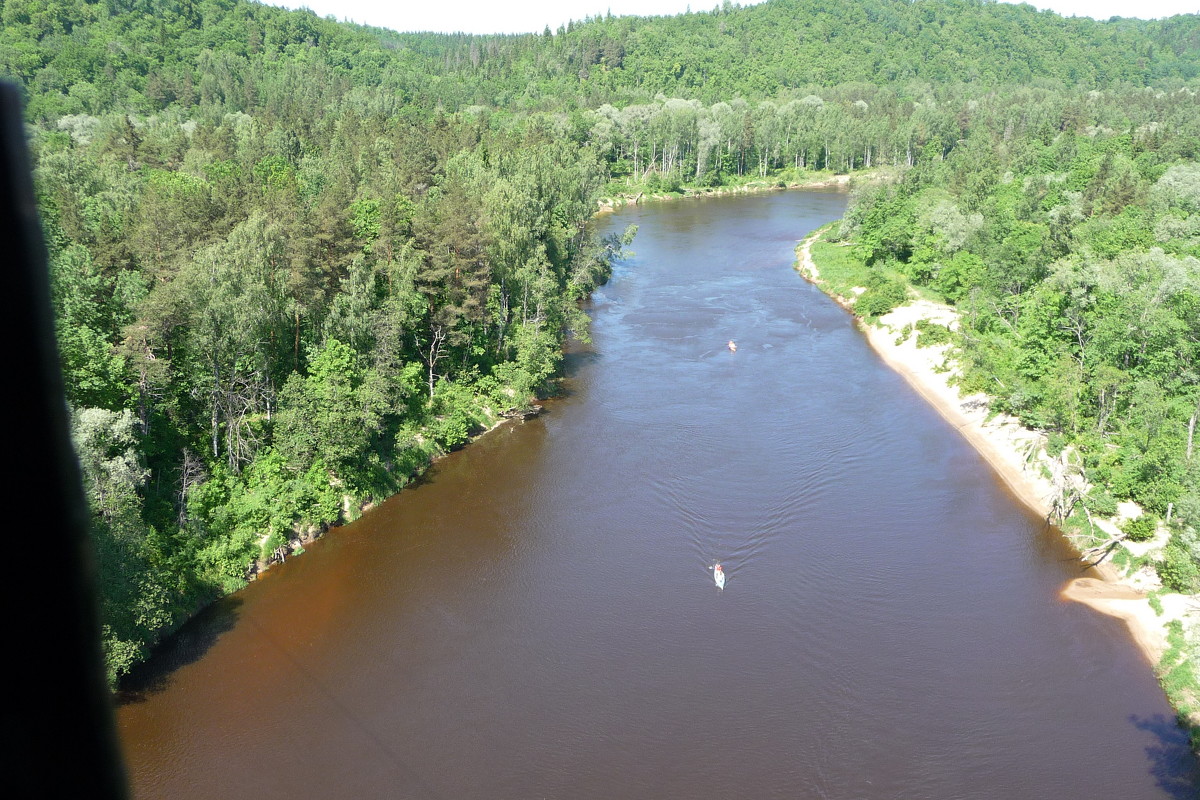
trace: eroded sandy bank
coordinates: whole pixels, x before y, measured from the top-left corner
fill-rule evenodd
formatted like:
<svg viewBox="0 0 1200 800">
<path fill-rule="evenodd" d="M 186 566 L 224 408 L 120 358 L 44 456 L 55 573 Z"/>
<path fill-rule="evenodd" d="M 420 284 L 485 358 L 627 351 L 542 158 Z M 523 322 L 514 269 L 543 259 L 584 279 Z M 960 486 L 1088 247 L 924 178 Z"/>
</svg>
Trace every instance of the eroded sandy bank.
<svg viewBox="0 0 1200 800">
<path fill-rule="evenodd" d="M 1049 518 L 1066 485 L 1077 478 L 1069 474 L 1063 462 L 1046 454 L 1043 436 L 1020 425 L 1016 419 L 1000 414 L 989 416 L 988 398 L 982 394 L 964 397 L 950 382 L 959 370 L 946 362 L 948 345 L 917 348 L 917 336 L 902 334 L 920 318 L 955 328 L 959 317 L 952 307 L 921 300 L 902 307 L 880 318 L 880 325 L 859 324 L 873 349 L 976 447 L 1020 499 L 1041 516 Z M 1171 620 L 1183 618 L 1194 599 L 1179 595 L 1164 595 L 1160 598 L 1163 614 L 1157 614 L 1147 597 L 1144 577 L 1126 577 L 1106 561 L 1094 567 L 1089 576 L 1069 581 L 1059 596 L 1065 600 L 1080 602 L 1102 613 L 1124 620 L 1133 638 L 1152 666 L 1157 666 L 1166 648 L 1167 625 Z M 811 245 L 820 235 L 814 233 L 797 248 L 797 268 L 804 277 L 829 293 L 811 256 Z M 830 295 L 846 308 L 853 309 L 853 299 Z M 1081 571 L 1087 568 L 1081 555 Z"/>
</svg>

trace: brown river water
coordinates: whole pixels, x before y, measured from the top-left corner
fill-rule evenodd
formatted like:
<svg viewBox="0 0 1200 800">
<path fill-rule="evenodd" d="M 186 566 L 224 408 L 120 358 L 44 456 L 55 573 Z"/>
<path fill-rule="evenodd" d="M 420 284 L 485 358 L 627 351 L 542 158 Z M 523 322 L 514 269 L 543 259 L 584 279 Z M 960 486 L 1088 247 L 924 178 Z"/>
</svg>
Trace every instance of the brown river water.
<svg viewBox="0 0 1200 800">
<path fill-rule="evenodd" d="M 871 351 L 847 314 L 793 272 L 793 246 L 806 232 L 843 214 L 844 193 L 789 192 L 640 206 L 598 220 L 604 231 L 639 224 L 633 255 L 593 297 L 593 345 L 572 348 L 566 394 L 537 419 L 500 428 L 438 464 L 419 487 L 404 491 L 192 621 L 138 677 L 117 713 L 128 771 L 138 798 L 664 798 L 831 798 L 863 800 L 1195 798 L 1200 774 L 1152 672 L 1120 622 L 1058 599 L 1058 591 L 1081 570 L 1056 533 L 1019 503 L 968 444 Z M 718 592 L 708 568 L 717 559 L 726 567 L 727 588 Z"/>
</svg>

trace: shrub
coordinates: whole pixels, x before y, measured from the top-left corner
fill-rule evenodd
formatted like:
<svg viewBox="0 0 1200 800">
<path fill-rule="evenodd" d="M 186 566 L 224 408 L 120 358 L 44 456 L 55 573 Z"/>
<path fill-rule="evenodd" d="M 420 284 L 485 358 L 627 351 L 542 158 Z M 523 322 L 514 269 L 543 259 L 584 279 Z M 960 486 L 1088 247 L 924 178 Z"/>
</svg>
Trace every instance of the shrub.
<svg viewBox="0 0 1200 800">
<path fill-rule="evenodd" d="M 1116 514 L 1117 510 L 1117 501 L 1111 494 L 1101 487 L 1094 487 L 1087 495 L 1083 502 L 1090 512 L 1101 516 L 1110 517 Z"/>
<path fill-rule="evenodd" d="M 148 649 L 143 645 L 137 642 L 121 639 L 116 636 L 108 625 L 102 625 L 102 643 L 107 670 L 107 681 L 110 688 L 115 688 L 119 677 L 129 672 L 131 668 L 145 658 Z"/>
<path fill-rule="evenodd" d="M 1187 594 L 1195 593 L 1200 586 L 1200 569 L 1184 547 L 1176 546 L 1174 541 L 1165 549 L 1163 560 L 1156 563 L 1156 571 L 1165 588 L 1171 591 Z"/>
<path fill-rule="evenodd" d="M 948 343 L 952 341 L 952 332 L 948 327 L 925 319 L 920 319 L 915 323 L 918 334 L 918 347 L 930 347 Z"/>
<path fill-rule="evenodd" d="M 447 416 L 435 418 L 429 426 L 430 433 L 439 446 L 446 452 L 458 448 L 469 439 L 470 425 L 466 417 L 462 413 L 456 412 Z"/>
<path fill-rule="evenodd" d="M 259 559 L 268 560 L 273 552 L 278 548 L 282 547 L 286 542 L 286 538 L 282 532 L 276 531 L 267 536 L 260 546 L 260 550 Z"/>
<path fill-rule="evenodd" d="M 209 543 L 197 552 L 196 559 L 201 579 L 204 583 L 219 588 L 222 593 L 229 594 L 245 586 L 245 574 L 247 566 L 251 560 L 258 552 L 257 534 L 252 529 L 239 529 Z"/>
<path fill-rule="evenodd" d="M 417 474 L 425 469 L 431 461 L 431 449 L 426 441 L 414 427 L 403 427 L 397 433 L 395 439 L 395 461 L 396 469 L 401 475 L 410 476 Z"/>
<path fill-rule="evenodd" d="M 884 315 L 907 301 L 907 290 L 901 282 L 893 279 L 883 279 L 868 287 L 866 291 L 858 297 L 854 306 L 856 313 L 865 318 L 871 318 Z"/>
<path fill-rule="evenodd" d="M 433 408 L 435 416 L 428 426 L 429 434 L 442 450 L 447 452 L 461 446 L 468 440 L 471 434 L 480 429 L 478 417 L 481 413 L 477 399 L 467 385 L 443 380 L 438 386 L 438 393 L 435 398 Z"/>
<path fill-rule="evenodd" d="M 1137 518 L 1125 522 L 1122 529 L 1125 534 L 1127 539 L 1134 542 L 1143 542 L 1151 540 L 1155 535 L 1157 527 L 1156 522 L 1156 518 L 1148 514 L 1143 514 Z"/>
</svg>

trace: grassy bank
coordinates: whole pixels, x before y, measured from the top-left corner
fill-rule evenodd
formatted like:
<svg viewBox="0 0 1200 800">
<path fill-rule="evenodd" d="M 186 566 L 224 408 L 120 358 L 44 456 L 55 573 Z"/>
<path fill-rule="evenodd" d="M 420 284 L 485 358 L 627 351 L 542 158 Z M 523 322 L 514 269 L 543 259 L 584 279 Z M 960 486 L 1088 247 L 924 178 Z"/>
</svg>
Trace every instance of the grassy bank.
<svg viewBox="0 0 1200 800">
<path fill-rule="evenodd" d="M 847 174 L 836 174 L 830 171 L 813 171 L 797 169 L 787 169 L 772 172 L 765 176 L 754 174 L 738 176 L 727 176 L 718 181 L 682 181 L 676 176 L 665 179 L 655 173 L 635 180 L 628 176 L 611 180 L 604 188 L 600 205 L 602 210 L 610 210 L 630 204 L 651 200 L 678 199 L 688 197 L 708 197 L 765 192 L 787 189 L 846 186 L 853 176 Z M 870 173 L 853 173 L 855 179 Z"/>
</svg>

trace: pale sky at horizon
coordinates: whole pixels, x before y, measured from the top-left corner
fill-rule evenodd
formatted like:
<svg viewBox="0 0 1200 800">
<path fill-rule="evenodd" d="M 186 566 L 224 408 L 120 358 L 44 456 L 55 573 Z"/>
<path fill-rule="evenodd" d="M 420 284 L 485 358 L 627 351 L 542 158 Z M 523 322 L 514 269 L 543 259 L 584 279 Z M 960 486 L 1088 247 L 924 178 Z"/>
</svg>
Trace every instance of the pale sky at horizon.
<svg viewBox="0 0 1200 800">
<path fill-rule="evenodd" d="M 402 31 L 427 31 L 481 33 L 512 33 L 541 32 L 548 24 L 553 30 L 569 21 L 604 15 L 610 11 L 614 15 L 673 15 L 685 12 L 691 5 L 696 10 L 710 10 L 720 4 L 720 0 L 539 0 L 526 0 L 516 3 L 502 3 L 495 0 L 443 0 L 439 2 L 405 3 L 392 0 L 263 0 L 272 4 L 289 8 L 307 7 L 319 15 Z M 1148 18 L 1200 13 L 1200 0 L 1033 0 L 1029 4 L 1041 9 L 1050 9 L 1064 16 L 1090 16 L 1097 19 L 1107 19 L 1113 16 Z M 743 0 L 742 6 L 755 5 L 754 0 Z"/>
</svg>

